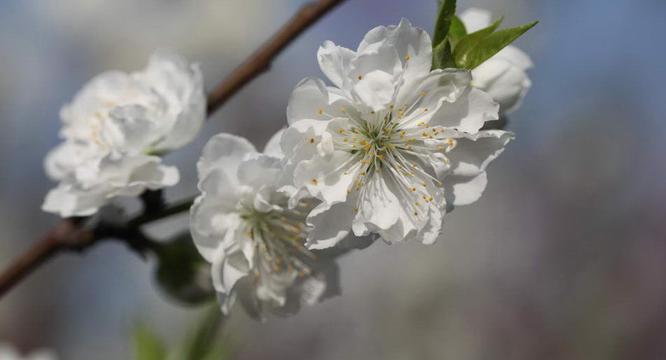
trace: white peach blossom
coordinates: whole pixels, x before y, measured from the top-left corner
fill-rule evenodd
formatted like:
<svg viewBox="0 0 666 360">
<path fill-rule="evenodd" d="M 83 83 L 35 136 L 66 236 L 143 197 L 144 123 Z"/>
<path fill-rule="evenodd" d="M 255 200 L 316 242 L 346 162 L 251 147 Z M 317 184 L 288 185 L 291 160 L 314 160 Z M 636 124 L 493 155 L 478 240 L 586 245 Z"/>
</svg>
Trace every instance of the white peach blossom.
<svg viewBox="0 0 666 360">
<path fill-rule="evenodd" d="M 486 185 L 485 169 L 489 162 L 497 156 L 512 137 L 511 133 L 503 131 L 480 131 L 485 122 L 498 119 L 498 106 L 489 95 L 471 86 L 470 71 L 449 69 L 431 70 L 432 53 L 431 40 L 427 33 L 403 19 L 398 26 L 378 27 L 368 32 L 355 51 L 326 42 L 319 49 L 318 58 L 321 69 L 335 86 L 328 86 L 319 79 L 304 79 L 293 91 L 287 111 L 289 126 L 282 138 L 281 145 L 289 167 L 294 167 L 294 184 L 322 201 L 309 214 L 307 221 L 314 229 L 308 235 L 308 246 L 312 249 L 321 249 L 333 246 L 351 231 L 357 236 L 376 234 L 389 243 L 415 239 L 425 243 L 433 243 L 441 232 L 443 215 L 455 205 L 468 204 L 478 199 Z"/>
<path fill-rule="evenodd" d="M 264 153 L 257 152 L 252 144 L 242 138 L 227 134 L 219 134 L 208 142 L 198 163 L 200 195 L 191 209 L 191 230 L 195 244 L 201 254 L 212 266 L 213 283 L 221 303 L 223 312 L 228 313 L 237 298 L 249 313 L 262 318 L 266 312 L 281 314 L 293 312 L 302 304 L 312 305 L 337 289 L 337 269 L 333 262 L 319 258 L 304 246 L 309 227 L 304 223 L 308 212 L 314 207 L 316 199 L 301 198 L 290 208 L 289 201 L 293 196 L 293 186 L 287 186 L 286 180 L 292 176 L 285 176 L 277 142 L 281 134 L 276 135 L 268 144 Z"/>
<path fill-rule="evenodd" d="M 157 189 L 176 184 L 179 179 L 178 170 L 174 167 L 163 165 L 159 155 L 181 147 L 191 141 L 197 134 L 205 118 L 205 100 L 201 74 L 197 65 L 190 65 L 177 55 L 159 53 L 152 56 L 146 69 L 132 73 L 114 71 L 101 74 L 90 81 L 60 113 L 63 124 L 61 136 L 65 141 L 48 154 L 45 164 L 48 175 L 59 182 L 58 186 L 47 194 L 42 210 L 59 214 L 64 217 L 92 215 L 115 196 L 135 196 L 147 189 Z"/>
</svg>

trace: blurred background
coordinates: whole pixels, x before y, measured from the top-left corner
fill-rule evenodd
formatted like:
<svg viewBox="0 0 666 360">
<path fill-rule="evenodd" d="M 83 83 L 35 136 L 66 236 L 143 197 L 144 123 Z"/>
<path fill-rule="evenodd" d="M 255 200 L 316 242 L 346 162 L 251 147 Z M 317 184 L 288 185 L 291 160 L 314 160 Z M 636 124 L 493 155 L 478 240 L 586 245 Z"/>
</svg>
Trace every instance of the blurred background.
<svg viewBox="0 0 666 360">
<path fill-rule="evenodd" d="M 530 74 L 534 84 L 522 108 L 511 116 L 510 128 L 518 137 L 489 169 L 490 184 L 479 203 L 455 211 L 446 218 L 445 238 L 432 246 L 375 244 L 365 251 L 351 254 L 340 261 L 343 295 L 290 317 L 257 324 L 238 311 L 226 328 L 237 359 L 666 359 L 666 161 L 666 81 L 665 2 L 661 0 L 507 0 L 495 1 L 459 0 L 459 8 L 484 7 L 506 17 L 506 27 L 538 19 L 541 23 L 516 44 L 531 55 L 536 65 Z M 38 210 L 50 186 L 42 167 L 43 156 L 58 143 L 59 110 L 89 78 L 107 69 L 133 70 L 142 68 L 155 48 L 173 49 L 200 63 L 210 89 L 303 4 L 302 0 L 53 0 L 0 0 L 0 268 L 29 247 L 37 236 L 60 219 Z M 67 254 L 45 265 L 0 302 L 0 342 L 11 342 L 23 350 L 52 347 L 62 359 L 129 359 L 131 330 L 140 320 L 171 341 L 178 342 L 202 311 L 183 307 L 164 297 L 153 283 L 153 266 L 117 243 L 106 243 L 81 256 Z M 381 24 L 395 24 L 404 16 L 418 26 L 432 30 L 436 0 L 348 0 L 289 47 L 268 72 L 242 91 L 208 122 L 198 141 L 166 159 L 181 168 L 182 182 L 166 192 L 173 200 L 195 194 L 195 162 L 208 136 L 223 131 L 246 136 L 259 147 L 283 124 L 289 91 L 303 76 L 322 76 L 316 64 L 316 49 L 325 39 L 354 48 L 368 29 Z M 181 218 L 161 227 L 185 226 L 186 220 Z"/>
</svg>

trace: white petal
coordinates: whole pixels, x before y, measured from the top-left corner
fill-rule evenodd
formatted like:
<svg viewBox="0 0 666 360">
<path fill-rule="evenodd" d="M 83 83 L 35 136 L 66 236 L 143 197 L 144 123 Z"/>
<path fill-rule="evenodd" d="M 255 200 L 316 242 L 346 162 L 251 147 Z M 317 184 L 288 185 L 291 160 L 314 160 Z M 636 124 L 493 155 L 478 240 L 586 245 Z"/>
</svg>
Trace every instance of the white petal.
<svg viewBox="0 0 666 360">
<path fill-rule="evenodd" d="M 428 216 L 429 221 L 425 227 L 421 231 L 418 236 L 423 244 L 428 245 L 433 244 L 437 240 L 441 233 L 443 218 L 442 210 L 432 207 L 429 210 L 430 212 Z"/>
<path fill-rule="evenodd" d="M 325 158 L 317 156 L 310 160 L 303 161 L 298 164 L 294 172 L 294 182 L 297 187 L 307 187 L 308 191 L 314 196 L 324 201 L 331 203 L 335 203 L 345 201 L 347 197 L 347 189 L 349 189 L 360 167 L 360 162 L 352 161 L 352 155 L 346 152 L 341 151 L 337 151 L 330 156 Z"/>
<path fill-rule="evenodd" d="M 447 183 L 445 183 L 446 188 L 452 195 L 451 201 L 452 205 L 459 206 L 471 204 L 479 200 L 487 185 L 487 175 L 485 171 L 477 175 L 472 177 L 456 176 L 454 175 L 447 178 Z"/>
<path fill-rule="evenodd" d="M 373 175 L 364 186 L 364 192 L 361 196 L 358 206 L 358 212 L 353 221 L 352 229 L 355 235 L 360 236 L 366 235 L 370 232 L 378 233 L 384 240 L 390 243 L 399 242 L 403 240 L 410 234 L 418 230 L 423 225 L 414 223 L 404 204 L 396 193 L 396 188 L 387 183 L 386 176 L 380 172 Z M 426 219 L 421 212 L 422 219 Z"/>
<path fill-rule="evenodd" d="M 42 210 L 47 212 L 59 214 L 61 217 L 84 216 L 88 216 L 97 212 L 101 206 L 105 204 L 107 200 L 104 194 L 95 192 L 77 190 L 65 185 L 61 185 L 51 190 L 47 195 L 42 206 Z"/>
<path fill-rule="evenodd" d="M 502 59 L 507 61 L 514 65 L 523 70 L 528 70 L 534 66 L 531 59 L 525 52 L 514 46 L 509 45 L 504 48 L 498 53 L 491 58 Z"/>
<path fill-rule="evenodd" d="M 492 13 L 488 10 L 477 8 L 470 8 L 461 13 L 459 17 L 464 24 L 468 33 L 472 33 L 487 27 L 492 24 Z"/>
<path fill-rule="evenodd" d="M 487 94 L 479 90 L 472 88 L 468 88 L 456 102 L 452 103 L 444 102 L 431 121 L 431 125 L 438 125 L 451 128 L 470 133 L 476 133 L 483 125 L 486 121 L 497 120 L 499 117 L 499 105 Z"/>
<path fill-rule="evenodd" d="M 490 162 L 499 156 L 503 151 L 505 146 L 513 137 L 512 133 L 499 130 L 480 131 L 477 135 L 458 139 L 456 148 L 448 154 L 452 166 L 451 175 L 447 176 L 444 181 L 448 201 L 450 205 L 465 205 L 470 204 L 478 200 L 485 189 L 487 182 L 485 171 Z"/>
<path fill-rule="evenodd" d="M 531 83 L 525 71 L 520 67 L 515 65 L 506 59 L 493 57 L 482 64 L 473 70 L 474 82 L 474 86 L 488 93 L 494 100 L 500 104 L 503 113 L 507 113 L 516 109 L 520 104 L 530 87 Z"/>
<path fill-rule="evenodd" d="M 456 175 L 467 176 L 475 176 L 485 170 L 489 163 L 500 155 L 504 150 L 505 145 L 514 138 L 511 132 L 499 130 L 487 130 L 482 131 L 475 135 L 470 135 L 466 138 L 457 139 L 457 144 L 454 150 L 447 154 L 452 163 L 452 173 Z"/>
<path fill-rule="evenodd" d="M 363 75 L 361 80 L 357 81 L 353 88 L 353 93 L 366 105 L 376 112 L 387 108 L 392 99 L 395 92 L 394 81 L 393 75 L 379 70 L 375 70 Z"/>
<path fill-rule="evenodd" d="M 432 59 L 432 44 L 428 33 L 419 28 L 412 26 L 410 22 L 403 18 L 398 26 L 379 26 L 369 31 L 365 36 L 358 48 L 358 54 L 364 53 L 377 44 L 381 44 L 396 49 L 397 57 L 400 61 L 406 77 L 426 75 L 430 70 Z"/>
<path fill-rule="evenodd" d="M 238 181 L 237 172 L 240 162 L 248 157 L 249 155 L 256 154 L 256 150 L 252 144 L 244 138 L 228 134 L 223 133 L 215 136 L 210 139 L 204 148 L 200 159 L 197 164 L 197 167 L 200 179 L 205 177 L 213 168 L 220 168 L 226 173 L 228 180 L 234 183 Z"/>
<path fill-rule="evenodd" d="M 285 131 L 280 142 L 280 146 L 282 151 L 288 159 L 293 162 L 298 162 L 302 160 L 312 158 L 317 152 L 317 145 L 320 141 L 322 135 L 328 125 L 329 122 L 313 120 L 300 120 L 290 125 Z"/>
<path fill-rule="evenodd" d="M 71 174 L 80 162 L 82 149 L 70 142 L 66 142 L 61 144 L 47 154 L 44 164 L 47 174 L 52 180 L 60 180 Z"/>
<path fill-rule="evenodd" d="M 209 260 L 212 264 L 211 269 L 212 282 L 214 287 L 217 292 L 228 294 L 224 285 L 223 276 L 223 271 L 226 255 L 225 250 L 223 246 L 219 246 L 213 249 Z"/>
<path fill-rule="evenodd" d="M 251 158 L 245 160 L 240 163 L 237 171 L 239 184 L 257 189 L 263 186 L 274 184 L 277 178 L 279 178 L 281 170 L 281 164 L 279 159 L 274 157 L 261 154 L 259 154 Z"/>
<path fill-rule="evenodd" d="M 301 81 L 292 92 L 287 109 L 287 120 L 290 125 L 301 120 L 324 120 L 329 118 L 325 114 L 329 108 L 329 95 L 325 85 L 321 79 L 307 78 Z"/>
<path fill-rule="evenodd" d="M 400 86 L 395 100 L 394 117 L 399 118 L 404 117 L 400 122 L 404 124 L 412 122 L 412 125 L 422 122 L 426 123 L 430 122 L 433 116 L 443 116 L 438 111 L 440 107 L 444 106 L 443 103 L 450 103 L 457 102 L 468 90 L 471 79 L 471 74 L 469 71 L 448 69 L 443 70 L 437 69 L 424 76 L 411 79 L 405 82 Z M 440 123 L 436 120 L 433 124 L 437 125 Z"/>
<path fill-rule="evenodd" d="M 139 105 L 126 105 L 116 107 L 110 111 L 109 121 L 105 122 L 103 130 L 99 137 L 114 148 L 124 151 L 135 153 L 140 153 L 149 148 L 156 139 L 156 119 L 151 118 L 151 115 L 148 109 Z"/>
<path fill-rule="evenodd" d="M 327 203 L 322 203 L 313 209 L 308 216 L 307 221 L 313 228 L 308 235 L 306 246 L 311 249 L 322 249 L 329 248 L 334 246 L 348 235 L 354 215 L 353 207 L 349 201 L 331 205 Z"/>
<path fill-rule="evenodd" d="M 154 190 L 166 187 L 172 186 L 178 183 L 180 178 L 178 168 L 171 166 L 165 166 L 160 164 L 161 159 L 152 157 L 152 159 L 141 166 L 134 169 L 127 182 L 127 186 L 130 187 L 139 186 Z"/>
<path fill-rule="evenodd" d="M 146 188 L 157 189 L 174 185 L 179 181 L 179 174 L 177 168 L 161 165 L 161 158 L 154 156 L 150 156 L 141 154 L 134 156 L 127 156 L 116 158 L 112 156 L 108 156 L 102 159 L 98 166 L 98 172 L 92 172 L 85 175 L 93 178 L 86 179 L 92 184 L 111 188 L 113 194 L 132 196 L 137 195 Z M 78 180 L 83 180 L 84 173 L 77 172 Z M 83 166 L 81 170 L 86 169 Z"/>
<path fill-rule="evenodd" d="M 264 148 L 263 153 L 267 155 L 279 158 L 285 157 L 280 146 L 281 138 L 287 128 L 283 128 L 278 131 L 269 139 Z"/>
<path fill-rule="evenodd" d="M 167 116 L 161 122 L 170 121 L 163 137 L 155 146 L 157 151 L 169 150 L 179 148 L 193 140 L 200 129 L 205 119 L 206 98 L 203 89 L 202 74 L 197 64 L 188 64 L 186 60 L 175 53 L 157 52 L 151 56 L 148 66 L 145 70 L 134 75 L 162 97 L 166 102 L 167 106 L 166 110 Z"/>
<path fill-rule="evenodd" d="M 237 252 L 230 254 L 225 258 L 222 273 L 222 284 L 227 293 L 231 292 L 238 281 L 249 273 L 250 269 L 245 257 L 243 253 Z"/>
<path fill-rule="evenodd" d="M 351 71 L 348 78 L 352 81 L 360 80 L 358 76 L 362 77 L 366 74 L 373 71 L 381 71 L 391 75 L 397 78 L 402 74 L 404 68 L 396 48 L 386 41 L 381 41 L 367 46 L 351 60 Z"/>
<path fill-rule="evenodd" d="M 241 192 L 237 186 L 230 185 L 226 174 L 220 169 L 215 169 L 200 181 L 200 188 L 203 194 L 196 199 L 190 211 L 190 229 L 195 244 L 201 254 L 207 261 L 211 262 L 215 252 L 221 242 L 226 238 L 233 239 L 232 235 L 240 225 L 240 220 L 236 211 Z"/>
<path fill-rule="evenodd" d="M 103 109 L 107 110 L 114 106 L 127 104 L 122 98 L 122 94 L 129 89 L 135 89 L 140 86 L 128 74 L 116 71 L 110 71 L 98 75 L 92 79 L 77 93 L 72 102 L 64 106 L 60 112 L 60 116 L 65 126 L 61 133 L 66 138 L 73 138 L 85 140 L 89 137 L 89 127 L 90 119 L 92 118 Z"/>
<path fill-rule="evenodd" d="M 221 246 L 215 250 L 214 258 L 212 264 L 211 270 L 213 286 L 217 292 L 229 295 L 232 291 L 237 282 L 248 274 L 249 269 L 242 253 L 238 252 L 228 252 Z"/>
<path fill-rule="evenodd" d="M 325 41 L 318 50 L 317 57 L 322 72 L 328 77 L 330 81 L 338 87 L 344 89 L 347 87 L 348 82 L 348 75 L 350 71 L 350 60 L 356 55 L 354 51 L 337 45 L 330 41 Z"/>
</svg>

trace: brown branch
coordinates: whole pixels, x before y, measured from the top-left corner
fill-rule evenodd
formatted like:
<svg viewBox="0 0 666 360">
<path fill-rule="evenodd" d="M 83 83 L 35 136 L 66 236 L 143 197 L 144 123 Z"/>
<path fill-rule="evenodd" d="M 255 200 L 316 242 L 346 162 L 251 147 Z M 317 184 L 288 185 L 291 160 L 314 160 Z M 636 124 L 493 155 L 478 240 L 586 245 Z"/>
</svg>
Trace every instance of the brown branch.
<svg viewBox="0 0 666 360">
<path fill-rule="evenodd" d="M 345 0 L 318 0 L 305 5 L 281 28 L 263 45 L 251 55 L 208 94 L 207 115 L 211 115 L 217 110 L 230 98 L 257 76 L 268 70 L 273 59 L 283 51 L 292 41 L 323 16 Z M 94 230 L 83 228 L 86 218 L 73 218 L 64 220 L 50 230 L 34 245 L 25 253 L 11 263 L 0 275 L 0 298 L 31 273 L 57 254 L 66 251 L 82 251 L 103 239 L 102 235 L 96 234 Z M 165 208 L 157 212 L 147 212 L 129 222 L 128 229 L 190 209 L 191 201 L 185 201 Z"/>
<path fill-rule="evenodd" d="M 73 218 L 71 219 L 66 219 L 43 235 L 41 239 L 28 251 L 14 261 L 0 276 L 0 298 L 15 285 L 49 259 L 59 252 L 67 248 L 76 249 L 81 249 L 95 240 L 91 230 L 86 230 L 80 226 L 83 219 L 79 218 Z"/>
</svg>

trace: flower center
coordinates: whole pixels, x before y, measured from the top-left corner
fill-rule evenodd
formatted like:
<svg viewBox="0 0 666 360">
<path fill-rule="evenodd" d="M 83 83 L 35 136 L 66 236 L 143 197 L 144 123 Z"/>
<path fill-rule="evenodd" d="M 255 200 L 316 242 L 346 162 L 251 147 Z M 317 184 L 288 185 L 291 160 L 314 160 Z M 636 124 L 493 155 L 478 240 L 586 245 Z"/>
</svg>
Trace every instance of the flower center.
<svg viewBox="0 0 666 360">
<path fill-rule="evenodd" d="M 394 116 L 392 109 L 383 114 L 371 112 L 365 116 L 350 116 L 350 125 L 337 129 L 334 144 L 335 149 L 349 152 L 353 156 L 342 166 L 350 170 L 360 162 L 360 170 L 348 192 L 357 191 L 359 203 L 367 192 L 366 185 L 376 176 L 382 177 L 384 182 L 401 200 L 414 220 L 419 220 L 434 200 L 434 194 L 440 192 L 435 188 L 443 186 L 435 172 L 436 168 L 448 167 L 448 159 L 445 154 L 454 148 L 456 144 L 450 131 L 442 127 L 432 127 L 412 116 L 405 118 L 402 109 L 397 109 Z M 427 109 L 422 109 L 421 114 L 427 113 Z"/>
<path fill-rule="evenodd" d="M 241 217 L 244 221 L 247 235 L 254 243 L 256 260 L 263 262 L 275 273 L 297 271 L 300 276 L 309 275 L 312 271 L 309 263 L 314 259 L 314 255 L 304 246 L 307 233 L 305 226 L 306 208 L 299 205 L 296 209 L 274 210 L 267 212 L 262 212 L 252 208 L 247 208 L 241 211 Z"/>
</svg>

